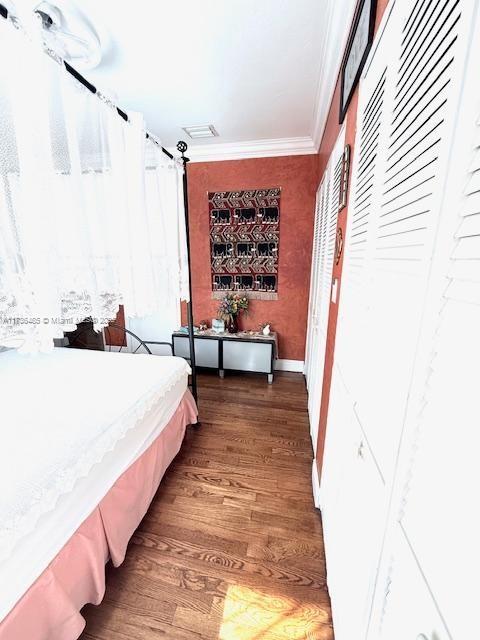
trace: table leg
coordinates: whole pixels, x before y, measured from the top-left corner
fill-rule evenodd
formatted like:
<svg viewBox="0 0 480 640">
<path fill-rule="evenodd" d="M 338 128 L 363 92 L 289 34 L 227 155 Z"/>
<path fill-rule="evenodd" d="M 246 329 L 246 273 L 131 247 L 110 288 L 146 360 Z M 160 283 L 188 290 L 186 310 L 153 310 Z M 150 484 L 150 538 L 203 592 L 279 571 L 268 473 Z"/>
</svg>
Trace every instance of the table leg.
<svg viewBox="0 0 480 640">
<path fill-rule="evenodd" d="M 223 379 L 224 377 L 224 371 L 223 369 L 219 369 L 219 377 Z"/>
<path fill-rule="evenodd" d="M 271 384 L 273 383 L 274 376 L 272 372 L 271 374 L 267 374 L 268 376 L 268 383 Z"/>
</svg>

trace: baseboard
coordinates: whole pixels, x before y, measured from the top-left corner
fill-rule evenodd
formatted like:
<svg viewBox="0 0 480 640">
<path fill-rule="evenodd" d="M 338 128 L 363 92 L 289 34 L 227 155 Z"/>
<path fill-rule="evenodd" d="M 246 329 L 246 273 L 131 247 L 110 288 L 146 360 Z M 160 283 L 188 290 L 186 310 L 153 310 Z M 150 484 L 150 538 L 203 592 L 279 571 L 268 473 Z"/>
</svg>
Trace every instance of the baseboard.
<svg viewBox="0 0 480 640">
<path fill-rule="evenodd" d="M 280 371 L 284 371 L 297 372 L 303 373 L 304 369 L 304 361 L 298 360 L 281 359 L 277 359 L 275 365 L 275 369 Z"/>
<path fill-rule="evenodd" d="M 317 509 L 320 509 L 320 483 L 318 474 L 318 470 L 316 458 L 314 458 L 312 465 L 312 487 L 314 500 L 314 504 Z"/>
</svg>

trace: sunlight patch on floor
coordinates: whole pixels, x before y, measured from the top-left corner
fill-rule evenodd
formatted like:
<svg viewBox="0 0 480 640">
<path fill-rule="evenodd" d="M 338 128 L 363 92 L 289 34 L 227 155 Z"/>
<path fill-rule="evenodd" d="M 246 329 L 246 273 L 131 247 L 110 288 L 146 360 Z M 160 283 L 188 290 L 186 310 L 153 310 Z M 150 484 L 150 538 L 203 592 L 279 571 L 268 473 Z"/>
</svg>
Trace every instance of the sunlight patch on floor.
<svg viewBox="0 0 480 640">
<path fill-rule="evenodd" d="M 328 640 L 333 637 L 327 613 L 322 611 L 321 607 L 310 604 L 303 604 L 295 600 L 282 596 L 268 595 L 244 586 L 230 585 L 224 603 L 223 617 L 218 640 Z"/>
</svg>

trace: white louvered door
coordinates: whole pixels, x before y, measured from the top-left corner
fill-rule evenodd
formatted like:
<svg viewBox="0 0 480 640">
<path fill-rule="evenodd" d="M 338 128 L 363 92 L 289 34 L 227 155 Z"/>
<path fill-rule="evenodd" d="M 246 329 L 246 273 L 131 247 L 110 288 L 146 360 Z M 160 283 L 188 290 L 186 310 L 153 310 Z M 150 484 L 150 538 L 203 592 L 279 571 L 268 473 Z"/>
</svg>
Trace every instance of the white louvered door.
<svg viewBox="0 0 480 640">
<path fill-rule="evenodd" d="M 307 335 L 306 358 L 306 378 L 308 393 L 308 406 L 312 444 L 314 451 L 316 450 L 319 410 L 316 405 L 320 405 L 321 399 L 321 390 L 319 386 L 319 374 L 318 365 L 320 347 L 319 340 L 319 312 L 321 289 L 321 281 L 323 274 L 324 260 L 325 228 L 327 216 L 328 198 L 328 179 L 324 177 L 317 192 L 316 209 L 312 262 L 309 310 L 309 318 Z"/>
<path fill-rule="evenodd" d="M 341 397 L 338 384 L 332 384 L 321 486 L 321 501 L 326 537 L 327 568 L 333 577 L 332 604 L 338 640 L 376 639 L 397 640 L 397 636 L 381 636 L 376 623 L 368 631 L 361 620 L 343 622 L 357 608 L 349 603 L 353 596 L 348 585 L 343 588 L 336 576 L 341 574 L 340 558 L 349 557 L 349 569 L 358 587 L 356 596 L 365 597 L 359 590 L 371 589 L 371 571 L 378 572 L 374 580 L 377 601 L 382 588 L 387 594 L 388 554 L 382 556 L 383 536 L 397 516 L 410 540 L 421 565 L 420 549 L 432 576 L 443 610 L 454 609 L 455 598 L 446 597 L 451 584 L 441 575 L 445 565 L 434 551 L 436 537 L 446 515 L 443 494 L 455 499 L 447 489 L 448 439 L 438 441 L 442 465 L 427 467 L 427 459 L 435 459 L 435 423 L 449 418 L 449 437 L 454 437 L 451 423 L 463 413 L 450 404 L 448 384 L 463 360 L 455 346 L 465 349 L 460 320 L 467 308 L 440 304 L 446 320 L 443 361 L 424 352 L 425 367 L 444 366 L 438 378 L 438 409 L 432 413 L 431 431 L 419 474 L 425 484 L 422 498 L 411 499 L 411 484 L 396 505 L 408 503 L 404 515 L 389 509 L 397 490 L 398 467 L 403 455 L 413 396 L 418 417 L 429 387 L 415 388 L 425 334 L 424 324 L 430 313 L 432 270 L 438 256 L 445 196 L 451 188 L 452 146 L 459 147 L 457 122 L 466 56 L 471 41 L 470 31 L 475 0 L 405 1 L 391 5 L 364 71 L 360 89 L 356 139 L 335 354 L 335 369 L 340 373 L 346 390 Z M 480 274 L 473 260 L 480 231 L 474 216 L 465 214 L 452 261 L 452 273 L 461 274 L 448 285 L 454 299 L 465 295 L 471 306 L 476 295 L 475 280 Z M 348 463 L 348 440 L 337 435 L 346 432 L 347 421 L 353 423 L 356 418 L 371 470 L 365 473 L 354 454 Z M 348 553 L 363 536 L 364 526 L 377 541 L 376 553 L 368 541 L 362 545 L 370 562 L 356 562 Z M 471 380 L 460 371 L 457 402 L 467 406 L 474 396 Z M 474 159 L 468 188 L 472 208 L 480 204 L 480 180 Z M 345 508 L 364 486 L 361 513 L 368 514 L 368 523 L 360 522 L 357 507 L 348 508 L 349 520 Z M 465 329 L 471 343 L 474 329 L 480 318 L 471 308 Z M 439 500 L 434 527 L 427 524 L 428 501 Z M 465 483 L 473 461 L 471 451 L 465 454 L 467 469 L 459 469 L 459 475 Z M 450 639 L 467 637 L 467 627 L 459 625 Z M 452 559 L 448 565 L 459 582 L 461 572 Z M 471 347 L 470 373 L 480 353 Z M 377 491 L 374 469 L 378 472 L 383 491 Z M 421 597 L 434 590 L 429 581 Z M 473 430 L 473 423 L 463 416 L 464 425 Z M 436 485 L 432 478 L 437 478 L 441 492 L 435 496 Z M 460 621 L 459 606 L 451 619 Z M 453 526 L 447 526 L 448 534 L 454 537 Z M 341 462 L 343 471 L 339 475 L 336 463 Z M 469 83 L 479 85 L 473 74 Z M 459 518 L 462 508 L 452 509 Z M 342 535 L 330 535 L 343 527 Z M 468 520 L 476 536 L 480 533 Z M 431 601 L 432 612 L 439 603 Z M 433 640 L 431 631 L 423 635 Z M 392 617 L 387 628 L 394 628 Z M 448 535 L 441 538 L 448 545 Z"/>
<path fill-rule="evenodd" d="M 480 411 L 478 396 L 480 373 L 480 86 L 478 79 L 478 62 L 480 54 L 480 20 L 478 3 L 463 3 L 461 7 L 464 35 L 459 44 L 463 48 L 472 43 L 464 75 L 457 78 L 460 96 L 448 170 L 442 194 L 438 229 L 425 308 L 419 351 L 416 362 L 393 498 L 392 525 L 399 533 L 392 532 L 384 555 L 386 564 L 397 562 L 397 537 L 410 548 L 433 604 L 446 629 L 445 637 L 450 639 L 480 637 L 480 625 L 476 612 L 478 605 L 478 576 L 480 572 L 480 510 L 479 503 L 480 467 L 478 462 Z M 387 592 L 378 608 L 383 640 L 391 640 L 386 632 L 398 614 L 395 603 Z M 424 629 L 419 626 L 415 631 L 431 638 L 430 627 L 427 620 Z M 466 37 L 471 27 L 471 41 Z"/>
<path fill-rule="evenodd" d="M 333 150 L 317 193 L 312 262 L 306 354 L 306 366 L 305 371 L 309 398 L 308 403 L 310 430 L 314 451 L 316 451 L 323 379 L 326 342 L 330 301 L 339 199 L 345 136 L 343 128 Z"/>
<path fill-rule="evenodd" d="M 362 376 L 358 394 L 357 412 L 386 481 L 391 483 L 404 420 L 424 305 L 426 287 L 439 218 L 439 211 L 453 133 L 452 127 L 458 102 L 459 78 L 462 74 L 465 20 L 459 20 L 463 4 L 457 0 L 446 0 L 442 2 L 409 2 L 399 6 L 408 10 L 401 17 L 402 28 L 398 62 L 394 71 L 394 83 L 389 110 L 377 213 L 375 220 L 373 237 L 368 322 L 365 340 L 373 347 L 367 376 Z"/>
<path fill-rule="evenodd" d="M 335 635 L 338 640 L 354 640 L 365 637 L 373 594 L 383 532 L 382 524 L 385 512 L 385 486 L 362 426 L 356 414 L 356 399 L 350 390 L 357 388 L 350 382 L 362 378 L 368 353 L 365 335 L 368 329 L 368 296 L 364 293 L 370 286 L 371 275 L 373 223 L 379 191 L 378 172 L 386 126 L 385 105 L 389 92 L 390 81 L 384 58 L 375 57 L 370 67 L 368 76 L 361 86 L 346 239 L 346 243 L 336 342 L 335 363 L 332 379 L 320 496 L 325 542 L 328 584 L 331 596 Z"/>
<path fill-rule="evenodd" d="M 460 19 L 461 3 L 456 0 L 437 2 L 414 2 L 410 0 L 395 5 L 384 33 L 368 69 L 362 86 L 361 129 L 356 144 L 358 154 L 354 177 L 354 203 L 347 232 L 345 256 L 346 268 L 343 278 L 337 339 L 336 360 L 355 403 L 355 410 L 382 475 L 387 483 L 391 483 L 402 430 L 419 333 L 429 269 L 438 222 L 438 211 L 452 137 L 452 124 L 458 98 L 456 78 L 461 70 L 462 56 L 458 57 L 459 39 L 463 23 Z"/>
<path fill-rule="evenodd" d="M 386 119 L 387 68 L 380 57 L 376 57 L 361 87 L 358 116 L 359 121 L 354 152 L 353 175 L 347 225 L 341 295 L 337 328 L 335 359 L 350 387 L 356 386 L 349 381 L 361 379 L 369 347 L 364 342 L 368 326 L 369 290 L 371 278 L 371 250 L 373 241 L 374 219 L 379 187 L 379 172 Z"/>
<path fill-rule="evenodd" d="M 338 454 L 335 458 L 327 457 L 324 461 L 324 471 L 329 477 L 329 483 L 322 485 L 321 500 L 328 584 L 332 605 L 335 637 L 341 639 L 351 639 L 364 637 L 368 622 L 383 534 L 385 492 L 383 483 L 353 408 L 353 405 L 339 372 L 335 367 L 332 377 L 332 391 L 329 411 L 334 417 L 337 427 L 327 434 L 329 449 L 335 448 Z"/>
<path fill-rule="evenodd" d="M 316 197 L 313 244 L 312 251 L 312 259 L 309 300 L 308 321 L 305 360 L 305 373 L 308 390 L 312 387 L 314 334 L 316 327 L 316 316 L 315 312 L 317 303 L 318 291 L 318 283 L 320 271 L 321 241 L 320 243 L 322 219 L 324 215 L 323 199 L 325 190 L 324 187 L 325 182 L 323 179 L 318 188 Z"/>
</svg>

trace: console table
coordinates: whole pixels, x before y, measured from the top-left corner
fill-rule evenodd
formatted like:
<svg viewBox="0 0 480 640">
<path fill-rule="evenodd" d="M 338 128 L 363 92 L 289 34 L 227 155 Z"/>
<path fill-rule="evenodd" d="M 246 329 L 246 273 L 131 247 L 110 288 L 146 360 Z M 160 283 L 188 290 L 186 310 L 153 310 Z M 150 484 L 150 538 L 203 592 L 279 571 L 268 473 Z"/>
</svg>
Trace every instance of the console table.
<svg viewBox="0 0 480 640">
<path fill-rule="evenodd" d="M 226 332 L 217 333 L 211 329 L 195 332 L 194 341 L 196 362 L 197 366 L 217 369 L 223 379 L 225 370 L 232 370 L 263 373 L 267 374 L 269 384 L 273 383 L 273 376 L 275 361 L 277 357 L 277 336 L 275 332 L 266 337 L 262 333 L 242 332 L 231 334 Z M 172 334 L 173 354 L 188 359 L 189 351 L 188 335 L 180 330 Z"/>
</svg>

